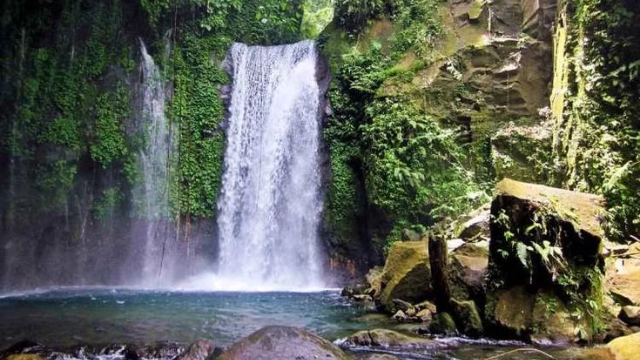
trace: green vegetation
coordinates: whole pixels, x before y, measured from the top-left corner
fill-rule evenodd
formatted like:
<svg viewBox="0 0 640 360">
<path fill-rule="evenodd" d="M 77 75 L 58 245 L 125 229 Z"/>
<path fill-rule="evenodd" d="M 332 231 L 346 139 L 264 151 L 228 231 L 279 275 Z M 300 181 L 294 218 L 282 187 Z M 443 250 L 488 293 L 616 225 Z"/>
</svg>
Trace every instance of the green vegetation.
<svg viewBox="0 0 640 360">
<path fill-rule="evenodd" d="M 583 0 L 563 2 L 571 17 L 566 53 L 556 54 L 567 58 L 570 95 L 566 100 L 563 113 L 558 116 L 562 120 L 556 125 L 561 128 L 555 150 L 558 159 L 564 167 L 566 184 L 577 189 L 602 193 L 607 198 L 609 223 L 608 230 L 610 237 L 622 240 L 629 240 L 629 236 L 640 234 L 640 163 L 637 155 L 640 151 L 638 132 L 640 128 L 640 104 L 637 100 L 640 93 L 640 40 L 637 35 L 640 31 L 640 10 L 638 2 L 607 0 Z"/>
<path fill-rule="evenodd" d="M 175 95 L 171 103 L 171 116 L 180 134 L 179 139 L 175 181 L 171 182 L 174 213 L 197 217 L 213 215 L 220 186 L 224 144 L 224 139 L 219 125 L 224 117 L 224 105 L 217 92 L 217 87 L 228 82 L 228 77 L 219 67 L 209 61 L 209 56 L 213 53 L 221 57 L 229 44 L 212 37 L 204 38 L 189 35 L 175 51 L 172 61 L 174 74 Z"/>
<path fill-rule="evenodd" d="M 327 212 L 329 224 L 338 237 L 354 237 L 354 232 L 345 231 L 361 213 L 367 212 L 375 216 L 371 231 L 375 250 L 380 256 L 392 241 L 399 240 L 403 229 L 413 229 L 420 232 L 438 220 L 459 215 L 477 203 L 472 194 L 477 194 L 473 172 L 465 167 L 466 159 L 463 149 L 456 141 L 457 129 L 445 127 L 426 112 L 417 96 L 410 94 L 383 96 L 385 83 L 410 84 L 416 72 L 424 68 L 424 64 L 407 69 L 396 67 L 396 63 L 410 49 L 422 56 L 436 44 L 443 32 L 438 6 L 441 2 L 433 0 L 398 2 L 393 5 L 395 31 L 385 46 L 375 40 L 368 43 L 350 44 L 349 38 L 341 35 L 340 30 L 332 29 L 321 38 L 325 51 L 343 51 L 343 56 L 332 63 L 336 81 L 331 85 L 329 97 L 334 112 L 325 129 L 325 137 L 331 148 L 332 179 L 328 197 Z M 369 30 L 362 27 L 385 4 L 369 3 L 364 6 L 356 6 L 356 2 L 345 1 L 337 4 L 338 24 L 345 21 L 358 26 L 346 30 L 365 33 Z M 363 192 L 366 202 L 357 201 L 358 192 Z M 339 242 L 356 241 L 348 238 Z"/>
</svg>

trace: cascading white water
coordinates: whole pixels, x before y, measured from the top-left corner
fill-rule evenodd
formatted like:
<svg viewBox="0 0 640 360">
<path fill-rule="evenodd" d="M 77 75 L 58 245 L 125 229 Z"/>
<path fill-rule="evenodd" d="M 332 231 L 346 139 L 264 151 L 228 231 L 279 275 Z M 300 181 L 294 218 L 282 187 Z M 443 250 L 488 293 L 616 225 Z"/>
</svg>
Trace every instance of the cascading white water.
<svg viewBox="0 0 640 360">
<path fill-rule="evenodd" d="M 148 53 L 144 42 L 140 39 L 142 58 L 142 124 L 146 142 L 138 157 L 142 181 L 137 192 L 137 207 L 140 215 L 145 221 L 146 228 L 143 253 L 143 279 L 148 284 L 153 284 L 157 279 L 161 271 L 162 243 L 162 237 L 166 236 L 166 227 L 168 215 L 169 177 L 168 166 L 172 143 L 165 113 L 165 85 L 158 67 Z"/>
<path fill-rule="evenodd" d="M 304 41 L 293 45 L 266 47 L 233 44 L 228 58 L 233 68 L 233 82 L 222 188 L 218 204 L 219 257 L 217 278 L 222 282 L 218 287 L 253 289 L 305 289 L 322 287 L 321 254 L 319 247 L 319 224 L 322 211 L 320 149 L 320 91 L 316 76 L 317 54 L 314 41 Z"/>
</svg>

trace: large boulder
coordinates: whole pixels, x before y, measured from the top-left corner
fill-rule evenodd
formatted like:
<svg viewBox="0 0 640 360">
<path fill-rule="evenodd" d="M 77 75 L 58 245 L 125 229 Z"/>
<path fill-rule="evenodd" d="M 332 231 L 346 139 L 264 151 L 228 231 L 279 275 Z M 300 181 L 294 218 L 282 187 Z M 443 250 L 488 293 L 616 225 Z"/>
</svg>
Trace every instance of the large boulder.
<svg viewBox="0 0 640 360">
<path fill-rule="evenodd" d="M 412 303 L 416 303 L 431 297 L 431 277 L 427 246 L 426 241 L 416 241 L 414 242 L 396 242 L 391 246 L 380 280 L 380 291 L 378 300 L 386 309 L 390 311 L 394 308 L 393 299 L 400 299 Z"/>
<path fill-rule="evenodd" d="M 583 320 L 573 318 L 571 313 L 562 300 L 552 293 L 546 290 L 541 290 L 534 292 L 522 286 L 499 291 L 486 306 L 486 316 L 492 321 L 492 325 L 500 328 L 504 335 L 521 337 L 534 342 L 543 344 L 554 343 L 572 343 L 576 337 L 576 329 L 588 329 L 587 323 Z"/>
<path fill-rule="evenodd" d="M 635 334 L 618 338 L 608 343 L 606 347 L 610 350 L 616 360 L 640 360 L 640 332 Z"/>
<path fill-rule="evenodd" d="M 330 342 L 315 335 L 303 329 L 281 326 L 269 326 L 257 331 L 233 345 L 217 359 L 223 360 L 257 360 L 290 359 L 302 360 L 307 359 L 349 359 L 350 357 L 339 348 Z"/>
<path fill-rule="evenodd" d="M 599 334 L 591 334 L 589 322 L 602 323 L 600 312 L 592 309 L 602 309 L 603 287 L 602 269 L 604 262 L 602 252 L 603 231 L 599 222 L 602 211 L 602 197 L 506 179 L 497 184 L 498 193 L 492 204 L 491 238 L 486 313 L 487 320 L 498 328 L 544 341 L 565 341 L 573 339 L 577 335 L 586 341 Z"/>
</svg>

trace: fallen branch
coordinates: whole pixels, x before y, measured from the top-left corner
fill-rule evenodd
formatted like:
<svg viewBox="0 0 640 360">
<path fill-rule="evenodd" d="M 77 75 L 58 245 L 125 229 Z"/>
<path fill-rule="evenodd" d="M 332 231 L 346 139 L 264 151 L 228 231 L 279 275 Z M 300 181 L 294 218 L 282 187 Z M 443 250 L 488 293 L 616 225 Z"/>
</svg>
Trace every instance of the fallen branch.
<svg viewBox="0 0 640 360">
<path fill-rule="evenodd" d="M 543 355 L 551 359 L 555 358 L 551 355 L 541 350 L 533 348 L 519 348 L 521 349 L 517 349 L 506 352 L 495 356 L 484 359 L 485 360 L 490 360 L 497 359 L 504 356 L 517 352 L 523 352 L 521 351 L 531 352 L 535 352 Z"/>
</svg>

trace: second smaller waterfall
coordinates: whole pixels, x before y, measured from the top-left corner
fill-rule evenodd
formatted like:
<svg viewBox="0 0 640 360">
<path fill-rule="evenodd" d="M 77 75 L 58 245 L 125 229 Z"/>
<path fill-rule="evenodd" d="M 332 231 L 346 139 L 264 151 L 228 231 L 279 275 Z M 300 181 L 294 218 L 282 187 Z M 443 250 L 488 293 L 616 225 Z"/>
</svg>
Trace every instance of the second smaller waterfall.
<svg viewBox="0 0 640 360">
<path fill-rule="evenodd" d="M 162 78 L 160 70 L 148 52 L 144 43 L 140 39 L 142 59 L 142 100 L 141 123 L 146 145 L 140 150 L 138 167 L 141 173 L 140 185 L 137 192 L 136 205 L 139 217 L 143 218 L 146 228 L 142 254 L 143 278 L 145 283 L 152 285 L 161 273 L 163 237 L 168 236 L 167 230 L 169 211 L 169 170 L 171 151 L 173 144 L 167 119 L 165 114 L 166 98 L 165 84 Z"/>
</svg>

